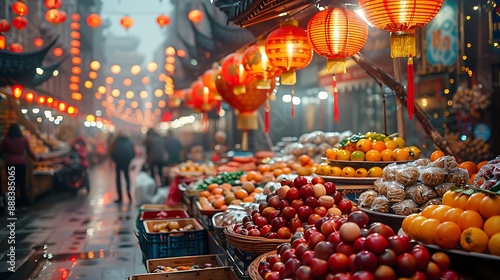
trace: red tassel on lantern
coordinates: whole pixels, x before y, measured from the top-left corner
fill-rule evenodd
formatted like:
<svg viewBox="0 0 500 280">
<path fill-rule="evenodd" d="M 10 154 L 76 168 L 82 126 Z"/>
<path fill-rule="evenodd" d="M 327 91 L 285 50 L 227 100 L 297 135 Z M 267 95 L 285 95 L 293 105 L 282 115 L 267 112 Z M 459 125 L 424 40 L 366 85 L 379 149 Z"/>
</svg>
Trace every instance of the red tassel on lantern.
<svg viewBox="0 0 500 280">
<path fill-rule="evenodd" d="M 413 59 L 411 55 L 410 55 L 408 60 L 407 71 L 407 108 L 409 120 L 412 120 L 414 109 L 414 70 Z"/>
<path fill-rule="evenodd" d="M 294 97 L 294 85 L 292 85 L 291 96 L 291 115 L 293 119 L 295 114 L 293 99 Z"/>
<path fill-rule="evenodd" d="M 269 133 L 270 131 L 270 108 L 269 95 L 268 98 L 266 101 L 265 107 L 264 124 L 264 133 Z"/>
<path fill-rule="evenodd" d="M 333 90 L 333 95 L 334 99 L 333 102 L 333 106 L 334 114 L 333 123 L 338 122 L 339 122 L 339 116 L 338 97 L 338 93 L 336 76 L 334 73 L 333 78 L 332 84 Z"/>
</svg>

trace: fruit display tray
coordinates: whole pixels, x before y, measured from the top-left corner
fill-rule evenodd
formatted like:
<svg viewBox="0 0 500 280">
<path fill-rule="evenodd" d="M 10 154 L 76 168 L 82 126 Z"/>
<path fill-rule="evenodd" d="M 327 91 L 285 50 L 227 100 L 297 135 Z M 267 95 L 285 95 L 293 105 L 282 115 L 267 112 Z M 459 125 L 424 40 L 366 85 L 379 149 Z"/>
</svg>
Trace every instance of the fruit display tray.
<svg viewBox="0 0 500 280">
<path fill-rule="evenodd" d="M 341 168 L 348 167 L 352 167 L 355 169 L 362 168 L 369 169 L 372 167 L 379 167 L 383 168 L 388 165 L 393 163 L 402 164 L 407 163 L 412 161 L 362 161 L 340 160 L 332 160 L 325 157 L 320 158 L 325 161 L 328 161 L 331 166 L 337 166 Z"/>
<path fill-rule="evenodd" d="M 372 185 L 378 179 L 381 177 L 347 177 L 335 176 L 331 176 L 317 175 L 322 178 L 327 182 L 332 182 L 338 184 L 353 184 Z"/>
</svg>

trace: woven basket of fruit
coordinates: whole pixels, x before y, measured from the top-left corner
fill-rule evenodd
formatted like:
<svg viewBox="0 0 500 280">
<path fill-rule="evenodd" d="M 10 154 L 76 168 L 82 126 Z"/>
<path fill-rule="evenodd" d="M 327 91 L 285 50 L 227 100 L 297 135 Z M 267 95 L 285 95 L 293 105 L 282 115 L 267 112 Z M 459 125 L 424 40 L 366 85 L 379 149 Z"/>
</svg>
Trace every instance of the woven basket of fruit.
<svg viewBox="0 0 500 280">
<path fill-rule="evenodd" d="M 223 230 L 227 240 L 235 247 L 243 251 L 254 253 L 266 253 L 275 250 L 277 246 L 281 244 L 290 242 L 290 239 L 272 239 L 263 237 L 255 236 L 246 236 L 241 234 L 234 231 L 233 226 L 228 226 Z"/>
<path fill-rule="evenodd" d="M 250 265 L 248 269 L 249 276 L 250 276 L 252 280 L 264 280 L 260 275 L 258 270 L 259 264 L 261 260 L 266 260 L 268 256 L 273 255 L 271 254 L 276 254 L 276 250 L 266 253 L 263 254 L 255 259 Z"/>
</svg>

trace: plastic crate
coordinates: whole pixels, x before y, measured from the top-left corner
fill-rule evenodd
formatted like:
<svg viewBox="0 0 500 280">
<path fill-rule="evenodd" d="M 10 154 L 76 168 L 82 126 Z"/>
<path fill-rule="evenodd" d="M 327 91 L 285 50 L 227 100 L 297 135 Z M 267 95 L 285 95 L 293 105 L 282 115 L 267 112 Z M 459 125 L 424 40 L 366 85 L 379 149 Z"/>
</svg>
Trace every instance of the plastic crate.
<svg viewBox="0 0 500 280">
<path fill-rule="evenodd" d="M 192 218 L 187 218 L 185 219 L 171 219 L 148 221 L 143 221 L 145 230 L 143 234 L 142 245 L 143 252 L 145 255 L 146 259 L 151 259 L 184 256 L 202 255 L 207 253 L 207 232 L 197 220 Z M 155 222 L 172 221 L 173 220 L 177 221 L 180 225 L 182 227 L 188 224 L 194 224 L 194 230 L 160 233 L 152 233 L 150 229 Z"/>
<path fill-rule="evenodd" d="M 241 275 L 241 276 L 245 276 L 245 278 L 249 276 L 248 272 L 248 268 L 253 261 L 262 254 L 258 253 L 254 253 L 243 251 L 235 247 L 229 242 L 227 242 L 226 247 L 226 252 L 229 258 L 230 262 L 232 262 L 236 268 L 235 271 L 239 271 Z"/>
<path fill-rule="evenodd" d="M 170 210 L 152 211 L 145 211 L 140 214 L 139 222 L 136 225 L 137 229 L 139 233 L 139 241 L 142 242 L 142 239 L 144 231 L 144 226 L 143 221 L 148 220 L 160 220 L 178 218 L 189 218 L 189 217 L 188 213 L 184 210 L 178 209 L 174 210 Z"/>
</svg>

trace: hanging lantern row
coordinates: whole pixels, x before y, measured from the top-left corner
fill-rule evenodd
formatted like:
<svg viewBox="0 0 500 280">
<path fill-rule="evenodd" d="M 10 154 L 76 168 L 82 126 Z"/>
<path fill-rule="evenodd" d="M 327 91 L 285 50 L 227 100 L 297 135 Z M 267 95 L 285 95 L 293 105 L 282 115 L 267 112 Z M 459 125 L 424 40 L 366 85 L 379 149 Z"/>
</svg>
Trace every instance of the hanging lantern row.
<svg viewBox="0 0 500 280">
<path fill-rule="evenodd" d="M 26 4 L 22 2 L 18 1 L 17 1 L 12 4 L 12 9 L 13 13 L 20 16 L 24 16 L 24 15 L 28 14 L 29 9 L 28 8 Z"/>
<path fill-rule="evenodd" d="M 45 17 L 45 19 L 50 23 L 58 25 L 61 24 L 66 21 L 67 17 L 67 15 L 64 11 L 57 9 L 50 9 L 46 12 Z"/>
<path fill-rule="evenodd" d="M 70 105 L 63 101 L 57 100 L 51 97 L 39 96 L 37 97 L 34 92 L 29 91 L 25 93 L 23 86 L 19 84 L 11 85 L 11 92 L 13 97 L 17 99 L 21 99 L 24 95 L 24 99 L 27 103 L 31 103 L 35 101 L 38 105 L 43 106 L 51 107 L 56 109 L 63 113 L 67 113 L 70 115 L 75 115 L 78 113 L 78 109 L 76 106 Z"/>
</svg>

